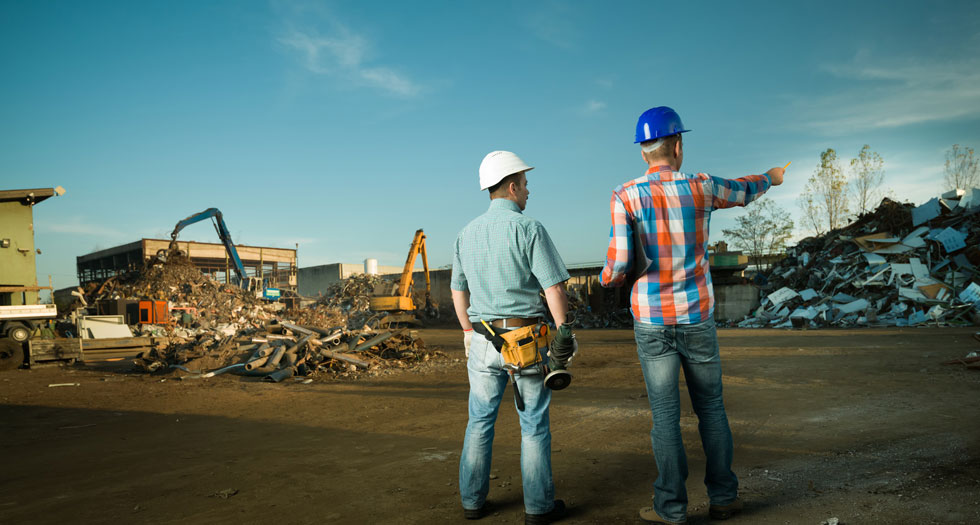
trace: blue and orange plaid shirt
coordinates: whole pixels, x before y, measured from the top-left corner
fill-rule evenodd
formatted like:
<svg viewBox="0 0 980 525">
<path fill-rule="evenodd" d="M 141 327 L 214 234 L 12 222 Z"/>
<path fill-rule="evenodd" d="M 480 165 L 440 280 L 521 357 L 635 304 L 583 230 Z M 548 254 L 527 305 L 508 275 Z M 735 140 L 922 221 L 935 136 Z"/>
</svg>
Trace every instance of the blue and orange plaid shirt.
<svg viewBox="0 0 980 525">
<path fill-rule="evenodd" d="M 668 165 L 649 168 L 644 176 L 630 181 L 615 188 L 610 202 L 612 223 L 606 261 L 600 277 L 601 284 L 606 287 L 624 286 L 636 278 L 631 291 L 631 311 L 636 322 L 658 325 L 694 324 L 713 318 L 714 298 L 707 254 L 710 214 L 716 209 L 746 205 L 761 196 L 772 185 L 769 175 L 751 175 L 736 179 L 724 179 L 703 173 L 689 174 L 674 171 Z"/>
</svg>

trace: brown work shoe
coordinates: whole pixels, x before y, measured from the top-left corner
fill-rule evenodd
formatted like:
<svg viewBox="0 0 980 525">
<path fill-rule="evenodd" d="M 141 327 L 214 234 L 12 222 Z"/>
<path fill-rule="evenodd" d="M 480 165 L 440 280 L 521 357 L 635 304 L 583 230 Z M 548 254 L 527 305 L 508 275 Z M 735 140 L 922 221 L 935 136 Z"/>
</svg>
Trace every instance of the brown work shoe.
<svg viewBox="0 0 980 525">
<path fill-rule="evenodd" d="M 643 508 L 639 512 L 640 518 L 647 523 L 663 525 L 682 525 L 687 523 L 687 521 L 669 521 L 659 516 L 652 506 Z"/>
<path fill-rule="evenodd" d="M 717 505 L 711 504 L 709 507 L 709 514 L 712 519 L 717 520 L 725 520 L 740 512 L 743 508 L 743 503 L 741 499 L 737 497 L 733 502 L 727 505 Z"/>
</svg>

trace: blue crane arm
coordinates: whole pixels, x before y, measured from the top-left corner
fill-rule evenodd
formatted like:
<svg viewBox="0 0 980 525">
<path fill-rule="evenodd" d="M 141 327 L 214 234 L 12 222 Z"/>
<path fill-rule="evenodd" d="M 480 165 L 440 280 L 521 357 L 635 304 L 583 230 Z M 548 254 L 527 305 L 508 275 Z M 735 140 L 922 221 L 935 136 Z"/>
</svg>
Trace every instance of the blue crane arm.
<svg viewBox="0 0 980 525">
<path fill-rule="evenodd" d="M 171 234 L 172 242 L 175 241 L 180 231 L 187 226 L 210 218 L 214 218 L 216 222 L 215 227 L 219 237 L 224 245 L 229 256 L 232 261 L 241 286 L 247 286 L 247 280 L 245 274 L 245 268 L 232 241 L 231 236 L 223 220 L 222 213 L 216 208 L 210 208 L 199 213 L 190 216 L 178 222 Z"/>
</svg>

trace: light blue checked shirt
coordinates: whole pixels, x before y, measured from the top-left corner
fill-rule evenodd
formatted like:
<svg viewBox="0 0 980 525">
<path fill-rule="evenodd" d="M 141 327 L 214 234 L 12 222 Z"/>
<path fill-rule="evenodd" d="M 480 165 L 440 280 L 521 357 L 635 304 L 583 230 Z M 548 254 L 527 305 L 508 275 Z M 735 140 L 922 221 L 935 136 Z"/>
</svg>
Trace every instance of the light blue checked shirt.
<svg viewBox="0 0 980 525">
<path fill-rule="evenodd" d="M 451 284 L 453 290 L 470 292 L 470 306 L 466 313 L 472 322 L 505 318 L 527 318 L 543 316 L 546 308 L 539 295 L 539 291 L 568 280 L 570 276 L 558 252 L 546 230 L 537 220 L 524 216 L 516 202 L 499 198 L 492 200 L 488 211 L 471 221 L 459 234 L 455 242 Z"/>
</svg>

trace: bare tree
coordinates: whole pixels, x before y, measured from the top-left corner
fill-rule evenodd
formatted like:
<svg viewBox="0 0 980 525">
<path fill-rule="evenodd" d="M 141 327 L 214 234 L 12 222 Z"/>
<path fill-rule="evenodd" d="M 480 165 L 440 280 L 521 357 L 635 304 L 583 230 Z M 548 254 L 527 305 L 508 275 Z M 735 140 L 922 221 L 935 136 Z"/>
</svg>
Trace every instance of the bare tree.
<svg viewBox="0 0 980 525">
<path fill-rule="evenodd" d="M 862 214 L 872 210 L 879 203 L 886 193 L 882 188 L 884 176 L 883 159 L 877 152 L 870 150 L 870 146 L 866 144 L 862 148 L 857 157 L 850 160 L 850 174 L 848 186 L 856 214 Z"/>
<path fill-rule="evenodd" d="M 736 219 L 736 228 L 729 230 L 723 230 L 723 234 L 732 239 L 733 245 L 746 252 L 751 262 L 760 270 L 765 256 L 783 251 L 787 242 L 792 236 L 794 224 L 790 214 L 781 208 L 768 198 L 763 198 L 752 203 L 746 207 L 750 210 Z"/>
<path fill-rule="evenodd" d="M 974 156 L 974 152 L 973 148 L 963 147 L 962 149 L 959 144 L 954 144 L 951 149 L 947 151 L 944 172 L 945 170 L 945 182 L 947 190 L 962 189 L 969 189 L 975 187 L 980 187 L 980 172 L 978 172 L 978 161 Z"/>
<path fill-rule="evenodd" d="M 835 150 L 829 148 L 822 153 L 817 168 L 806 184 L 803 191 L 798 198 L 798 202 L 801 208 L 805 225 L 817 235 L 832 231 L 845 225 L 848 219 L 847 192 L 847 180 L 840 166 Z"/>
</svg>

